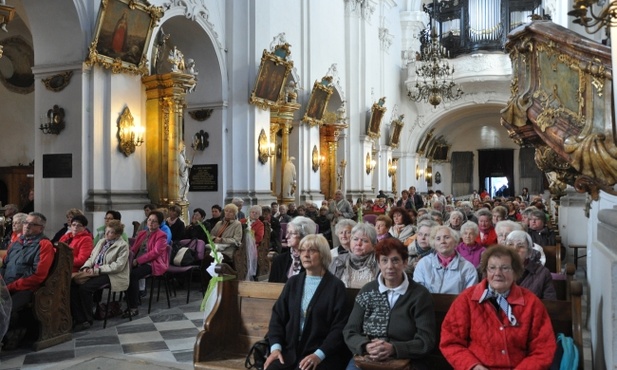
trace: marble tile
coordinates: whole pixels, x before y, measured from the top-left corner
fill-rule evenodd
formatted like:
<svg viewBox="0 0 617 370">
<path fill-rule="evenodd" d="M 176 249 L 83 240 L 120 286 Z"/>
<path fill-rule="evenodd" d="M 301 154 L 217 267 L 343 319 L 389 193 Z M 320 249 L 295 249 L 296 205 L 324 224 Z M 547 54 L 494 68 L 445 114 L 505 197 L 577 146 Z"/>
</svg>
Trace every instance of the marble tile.
<svg viewBox="0 0 617 370">
<path fill-rule="evenodd" d="M 183 339 L 192 337 L 194 340 L 199 331 L 195 328 L 186 328 L 182 329 L 170 330 L 159 331 L 164 340 Z"/>
<path fill-rule="evenodd" d="M 203 321 L 204 317 L 204 312 L 197 311 L 195 312 L 184 312 L 184 315 L 190 320 L 199 320 Z"/>
<path fill-rule="evenodd" d="M 178 362 L 187 363 L 191 363 L 192 365 L 193 357 L 193 350 L 189 350 L 191 351 L 181 351 L 175 352 L 177 351 L 172 352 L 173 356 L 174 356 L 176 361 Z"/>
<path fill-rule="evenodd" d="M 194 330 L 195 326 L 191 321 L 187 320 L 183 320 L 182 321 L 178 321 L 162 322 L 153 324 L 155 325 L 155 326 L 158 331 L 173 330 L 190 328 Z"/>
<path fill-rule="evenodd" d="M 75 348 L 82 347 L 94 346 L 107 345 L 120 344 L 118 336 L 95 336 L 91 337 L 83 338 L 75 340 Z"/>
<path fill-rule="evenodd" d="M 84 357 L 93 358 L 93 352 L 100 354 L 108 355 L 113 354 L 122 354 L 123 352 L 122 345 L 118 343 L 119 344 L 105 345 L 99 345 L 95 347 L 79 347 L 75 349 L 75 354 L 76 358 Z"/>
<path fill-rule="evenodd" d="M 175 358 L 171 352 L 167 351 L 163 351 L 159 352 L 150 352 L 135 354 L 134 357 L 138 358 L 142 358 L 149 361 L 154 361 L 162 363 L 174 363 L 176 362 Z M 192 362 L 190 365 L 192 366 Z"/>
<path fill-rule="evenodd" d="M 132 354 L 149 352 L 168 351 L 168 347 L 164 341 L 157 341 L 155 342 L 138 342 L 126 344 L 123 344 L 122 347 L 124 354 Z"/>
<path fill-rule="evenodd" d="M 148 332 L 152 331 L 156 331 L 156 327 L 155 327 L 154 323 L 145 323 L 143 324 L 125 325 L 117 327 L 116 330 L 118 335 L 136 333 Z"/>
<path fill-rule="evenodd" d="M 198 329 L 202 329 L 204 324 L 203 319 L 197 319 L 195 320 L 191 320 L 191 321 Z"/>
<path fill-rule="evenodd" d="M 128 344 L 153 342 L 162 341 L 163 339 L 159 332 L 155 331 L 145 332 L 118 335 L 119 340 L 121 344 Z"/>
<path fill-rule="evenodd" d="M 175 321 L 186 320 L 187 318 L 183 313 L 179 312 L 180 313 L 163 313 L 155 315 L 150 316 L 151 320 L 154 322 L 164 322 Z"/>
<path fill-rule="evenodd" d="M 75 358 L 75 354 L 73 350 L 66 350 L 64 351 L 60 351 L 43 353 L 39 352 L 32 353 L 25 356 L 23 363 L 24 365 L 37 364 L 42 364 L 53 363 L 71 359 Z"/>
<path fill-rule="evenodd" d="M 195 343 L 195 336 L 191 337 L 181 339 L 165 340 L 166 343 L 168 347 L 171 351 L 185 351 L 190 350 L 192 353 Z"/>
</svg>

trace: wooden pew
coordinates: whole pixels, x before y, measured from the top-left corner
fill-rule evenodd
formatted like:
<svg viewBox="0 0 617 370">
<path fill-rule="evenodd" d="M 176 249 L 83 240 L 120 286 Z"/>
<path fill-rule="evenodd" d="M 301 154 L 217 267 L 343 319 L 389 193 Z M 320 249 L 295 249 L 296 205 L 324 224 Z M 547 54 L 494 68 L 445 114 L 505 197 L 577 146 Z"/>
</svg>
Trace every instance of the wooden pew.
<svg viewBox="0 0 617 370">
<path fill-rule="evenodd" d="M 268 328 L 272 307 L 282 290 L 284 284 L 231 280 L 219 282 L 215 306 L 206 318 L 204 326 L 198 334 L 194 348 L 194 369 L 244 369 L 244 361 L 252 344 L 264 338 Z M 562 332 L 568 336 L 572 336 L 579 350 L 580 360 L 579 368 L 583 370 L 583 356 L 581 314 L 581 304 L 582 286 L 580 282 L 572 281 L 571 301 L 543 301 L 549 313 L 556 333 Z M 436 319 L 439 328 L 456 295 L 433 294 Z M 452 369 L 437 347 L 430 355 L 432 369 Z M 358 289 L 347 289 L 346 299 L 349 310 L 352 306 Z"/>
<path fill-rule="evenodd" d="M 39 336 L 33 346 L 35 351 L 47 348 L 72 339 L 72 319 L 70 305 L 70 294 L 71 276 L 73 264 L 73 255 L 72 250 L 67 244 L 59 242 L 55 247 L 56 251 L 53 263 L 47 278 L 38 290 L 34 293 L 33 310 L 34 315 L 39 324 Z"/>
</svg>

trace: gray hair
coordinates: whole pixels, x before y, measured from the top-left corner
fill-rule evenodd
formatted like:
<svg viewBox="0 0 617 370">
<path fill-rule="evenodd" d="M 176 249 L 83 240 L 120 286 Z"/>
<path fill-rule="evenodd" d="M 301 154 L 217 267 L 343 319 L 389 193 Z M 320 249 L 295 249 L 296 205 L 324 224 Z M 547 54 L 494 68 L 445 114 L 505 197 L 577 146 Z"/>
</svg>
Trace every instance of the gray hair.
<svg viewBox="0 0 617 370">
<path fill-rule="evenodd" d="M 46 221 L 47 221 L 46 217 L 41 213 L 37 212 L 31 212 L 27 215 L 30 216 L 32 216 L 38 218 L 40 223 L 44 226 L 43 227 L 46 225 Z"/>
<path fill-rule="evenodd" d="M 307 235 L 311 234 L 315 234 L 317 226 L 315 222 L 311 219 L 307 217 L 301 216 L 297 216 L 288 223 L 287 227 L 293 226 L 293 229 L 299 233 L 301 239 Z"/>
<path fill-rule="evenodd" d="M 239 205 L 237 204 L 243 204 L 244 202 L 244 200 L 243 199 L 238 197 L 234 197 L 231 202 L 237 206 Z"/>
<path fill-rule="evenodd" d="M 431 233 L 430 244 L 432 248 L 435 248 L 435 237 L 437 233 L 438 232 L 443 229 L 447 229 L 449 231 L 450 235 L 455 241 L 455 246 L 459 244 L 460 239 L 460 235 L 457 231 L 453 229 L 448 226 L 442 225 L 436 225 L 438 226 L 431 229 Z"/>
<path fill-rule="evenodd" d="M 357 223 L 353 228 L 351 232 L 352 236 L 359 232 L 368 237 L 373 245 L 374 247 L 377 243 L 377 233 L 375 228 L 372 224 L 366 223 Z"/>
<path fill-rule="evenodd" d="M 471 221 L 467 221 L 461 225 L 461 229 L 460 230 L 461 234 L 470 229 L 471 230 L 473 230 L 475 235 L 479 235 L 479 228 L 477 224 Z"/>
<path fill-rule="evenodd" d="M 450 218 L 454 215 L 459 215 L 462 221 L 466 220 L 465 219 L 465 218 L 462 212 L 461 212 L 457 210 L 454 210 L 450 212 L 450 214 L 449 218 Z"/>
<path fill-rule="evenodd" d="M 495 226 L 495 232 L 498 233 L 503 229 L 509 229 L 511 232 L 517 230 L 523 230 L 523 229 L 522 225 L 516 222 L 509 220 L 503 220 L 498 222 Z"/>
<path fill-rule="evenodd" d="M 348 227 L 352 228 L 353 229 L 356 225 L 357 224 L 354 220 L 348 219 L 340 219 L 336 224 L 335 229 L 335 233 L 338 234 L 343 228 Z"/>
<path fill-rule="evenodd" d="M 21 212 L 13 215 L 12 220 L 13 220 L 13 224 L 18 223 L 24 223 L 28 215 L 25 213 L 21 213 Z"/>
<path fill-rule="evenodd" d="M 258 216 L 261 216 L 262 214 L 262 206 L 256 205 L 252 205 L 249 210 L 250 212 L 255 211 L 257 211 Z"/>
<path fill-rule="evenodd" d="M 509 242 L 525 242 L 527 245 L 528 254 L 528 258 L 530 258 L 533 252 L 533 242 L 531 237 L 527 232 L 520 230 L 516 230 L 511 232 L 508 236 L 506 240 L 506 244 Z"/>
<path fill-rule="evenodd" d="M 430 219 L 425 219 L 419 222 L 417 226 L 417 230 L 418 230 L 422 227 L 428 227 L 432 229 L 434 227 L 439 226 L 439 224 L 431 219 L 429 218 Z"/>
<path fill-rule="evenodd" d="M 480 219 L 479 218 L 483 216 L 488 217 L 492 222 L 492 212 L 489 210 L 485 208 L 480 208 L 482 209 L 477 210 L 475 214 L 476 218 Z"/>
</svg>

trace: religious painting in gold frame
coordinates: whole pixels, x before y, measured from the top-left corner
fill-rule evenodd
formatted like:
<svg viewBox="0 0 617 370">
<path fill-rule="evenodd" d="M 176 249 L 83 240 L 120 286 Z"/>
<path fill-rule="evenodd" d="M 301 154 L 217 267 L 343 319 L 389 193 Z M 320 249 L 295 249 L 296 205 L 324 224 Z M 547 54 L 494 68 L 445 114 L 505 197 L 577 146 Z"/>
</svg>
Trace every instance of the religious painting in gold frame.
<svg viewBox="0 0 617 370">
<path fill-rule="evenodd" d="M 286 43 L 276 46 L 274 51 L 270 52 L 264 49 L 262 56 L 259 70 L 256 79 L 255 86 L 250 95 L 249 103 L 257 106 L 265 110 L 271 106 L 278 105 L 283 93 L 286 84 L 287 78 L 293 67 L 293 61 L 286 59 L 290 55 L 289 44 Z"/>
<path fill-rule="evenodd" d="M 162 7 L 151 6 L 147 1 L 131 0 L 101 0 L 93 41 L 91 43 L 86 61 L 87 66 L 98 64 L 107 69 L 111 69 L 113 73 L 127 72 L 133 74 L 148 75 L 146 50 L 148 46 L 154 29 L 158 21 L 164 14 Z"/>
<path fill-rule="evenodd" d="M 367 130 L 367 135 L 373 138 L 380 138 L 380 129 L 381 123 L 386 111 L 385 102 L 386 97 L 381 97 L 379 101 L 373 104 L 371 108 L 371 113 L 369 122 Z"/>
<path fill-rule="evenodd" d="M 320 125 L 324 123 L 324 115 L 330 98 L 333 92 L 332 83 L 332 76 L 324 76 L 321 81 L 315 81 L 304 116 L 302 120 L 307 123 L 312 127 L 316 125 Z"/>
<path fill-rule="evenodd" d="M 420 145 L 417 151 L 417 154 L 422 155 L 424 154 L 427 148 L 428 144 L 431 139 L 433 135 L 434 128 L 430 130 L 422 140 Z"/>
<path fill-rule="evenodd" d="M 398 148 L 400 141 L 400 136 L 404 125 L 403 118 L 404 120 L 404 115 L 402 114 L 396 119 L 392 121 L 390 128 L 390 146 L 393 148 Z"/>
</svg>

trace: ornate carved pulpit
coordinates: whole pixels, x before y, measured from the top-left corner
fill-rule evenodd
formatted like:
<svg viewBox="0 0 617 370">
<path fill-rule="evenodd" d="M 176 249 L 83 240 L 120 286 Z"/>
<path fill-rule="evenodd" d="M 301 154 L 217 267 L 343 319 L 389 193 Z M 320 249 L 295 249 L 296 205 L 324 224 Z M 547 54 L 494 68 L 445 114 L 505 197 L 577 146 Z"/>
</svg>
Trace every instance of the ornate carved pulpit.
<svg viewBox="0 0 617 370">
<path fill-rule="evenodd" d="M 536 150 L 535 161 L 542 171 L 554 174 L 554 183 L 550 185 L 552 193 L 562 191 L 567 183 L 572 185 L 580 192 L 588 192 L 596 200 L 600 189 L 615 194 L 613 187 L 617 182 L 617 148 L 615 144 L 615 133 L 612 98 L 612 73 L 610 48 L 595 42 L 549 21 L 535 21 L 513 31 L 508 37 L 506 48 L 510 55 L 513 68 L 510 101 L 502 111 L 501 123 L 508 131 L 512 139 L 520 145 L 534 146 Z"/>
</svg>

